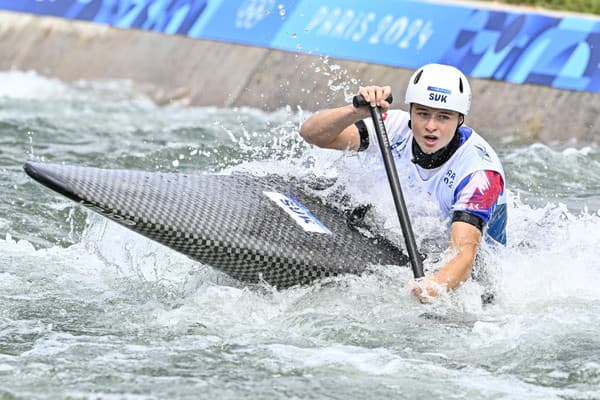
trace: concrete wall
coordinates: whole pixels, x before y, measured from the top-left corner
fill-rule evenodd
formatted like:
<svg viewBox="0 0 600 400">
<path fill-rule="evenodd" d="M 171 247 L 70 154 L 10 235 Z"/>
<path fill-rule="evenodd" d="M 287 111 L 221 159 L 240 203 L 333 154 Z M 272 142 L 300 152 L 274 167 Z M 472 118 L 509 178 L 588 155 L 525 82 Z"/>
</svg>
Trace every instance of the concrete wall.
<svg viewBox="0 0 600 400">
<path fill-rule="evenodd" d="M 5 12 L 0 12 L 0 69 L 34 70 L 43 75 L 69 81 L 74 80 L 129 79 L 139 84 L 159 103 L 185 99 L 192 105 L 208 105 L 224 107 L 249 106 L 270 110 L 288 105 L 314 111 L 320 108 L 337 106 L 345 103 L 344 92 L 355 94 L 359 84 L 388 84 L 395 88 L 395 107 L 403 108 L 404 89 L 412 72 L 408 70 L 351 61 L 328 59 L 261 48 L 132 30 L 125 30 L 83 22 Z M 473 105 L 467 123 L 486 136 L 498 140 L 510 135 L 520 141 L 546 141 L 576 139 L 582 142 L 600 142 L 600 94 L 560 90 L 542 86 L 509 84 L 505 82 L 471 79 L 473 90 Z"/>
</svg>

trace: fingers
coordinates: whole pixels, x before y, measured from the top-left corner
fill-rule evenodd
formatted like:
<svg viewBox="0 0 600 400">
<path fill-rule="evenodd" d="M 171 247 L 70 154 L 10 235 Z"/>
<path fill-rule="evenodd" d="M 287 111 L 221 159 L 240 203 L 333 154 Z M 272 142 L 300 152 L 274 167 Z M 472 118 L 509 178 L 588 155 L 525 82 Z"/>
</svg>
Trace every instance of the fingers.
<svg viewBox="0 0 600 400">
<path fill-rule="evenodd" d="M 422 303 L 430 303 L 440 294 L 443 289 L 443 287 L 432 280 L 428 278 L 423 279 L 415 282 L 413 287 L 411 290 L 415 297 Z"/>
<path fill-rule="evenodd" d="M 378 106 L 382 108 L 382 111 L 387 111 L 390 105 L 386 100 L 390 96 L 391 92 L 391 86 L 367 86 L 365 87 L 360 87 L 358 94 L 362 95 L 365 100 L 373 107 Z"/>
<path fill-rule="evenodd" d="M 415 286 L 412 290 L 413 295 L 422 303 L 429 303 L 433 300 L 434 296 L 426 289 L 418 286 Z"/>
</svg>

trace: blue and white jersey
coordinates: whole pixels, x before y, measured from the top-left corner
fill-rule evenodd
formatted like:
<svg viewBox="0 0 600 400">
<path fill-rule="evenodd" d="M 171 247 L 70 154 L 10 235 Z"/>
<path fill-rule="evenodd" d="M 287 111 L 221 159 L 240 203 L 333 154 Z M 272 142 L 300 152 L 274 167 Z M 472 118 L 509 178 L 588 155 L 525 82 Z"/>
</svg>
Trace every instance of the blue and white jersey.
<svg viewBox="0 0 600 400">
<path fill-rule="evenodd" d="M 391 110 L 383 116 L 389 138 L 391 150 L 400 171 L 408 171 L 407 175 L 399 178 L 415 185 L 431 196 L 432 200 L 438 204 L 443 218 L 451 218 L 455 211 L 462 211 L 475 215 L 485 222 L 487 236 L 502 244 L 506 244 L 506 235 L 505 231 L 507 219 L 506 198 L 504 187 L 505 177 L 501 162 L 492 147 L 479 135 L 466 125 L 459 128 L 460 142 L 459 147 L 449 160 L 439 168 L 427 170 L 411 162 L 413 133 L 408 124 L 410 117 L 409 113 L 401 110 Z M 374 126 L 371 118 L 365 121 L 369 134 L 369 146 L 365 151 L 375 155 L 380 153 Z"/>
</svg>

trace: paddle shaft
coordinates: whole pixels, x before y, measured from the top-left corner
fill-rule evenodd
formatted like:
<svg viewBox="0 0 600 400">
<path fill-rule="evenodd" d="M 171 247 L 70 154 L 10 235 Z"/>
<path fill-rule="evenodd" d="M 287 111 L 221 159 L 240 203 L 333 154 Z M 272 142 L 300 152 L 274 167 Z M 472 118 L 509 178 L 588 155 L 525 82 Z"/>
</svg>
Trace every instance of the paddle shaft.
<svg viewBox="0 0 600 400">
<path fill-rule="evenodd" d="M 413 273 L 416 279 L 424 277 L 422 262 L 420 255 L 417 250 L 417 247 L 412 227 L 401 188 L 396 168 L 390 148 L 389 140 L 382 116 L 380 107 L 376 106 L 371 106 L 360 96 L 354 96 L 353 103 L 355 107 L 369 105 L 371 114 L 378 140 L 391 191 L 403 234 Z M 390 104 L 392 100 L 391 95 L 386 99 Z"/>
</svg>

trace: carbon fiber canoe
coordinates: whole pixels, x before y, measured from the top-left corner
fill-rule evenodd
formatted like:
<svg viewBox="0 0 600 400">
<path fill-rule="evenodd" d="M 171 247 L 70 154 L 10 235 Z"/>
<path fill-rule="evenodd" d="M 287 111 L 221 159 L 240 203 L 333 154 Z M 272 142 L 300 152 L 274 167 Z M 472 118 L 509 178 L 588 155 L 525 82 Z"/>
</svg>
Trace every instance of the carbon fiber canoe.
<svg viewBox="0 0 600 400">
<path fill-rule="evenodd" d="M 225 273 L 243 282 L 252 283 L 263 281 L 281 289 L 345 273 L 360 274 L 373 265 L 404 265 L 409 261 L 402 252 L 384 240 L 364 236 L 349 224 L 346 214 L 325 204 L 302 188 L 279 177 L 262 178 L 240 175 L 197 175 L 108 169 L 30 162 L 23 165 L 26 173 L 41 184 L 142 235 Z"/>
</svg>

